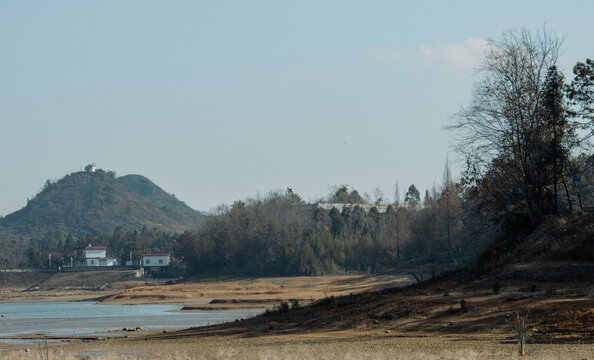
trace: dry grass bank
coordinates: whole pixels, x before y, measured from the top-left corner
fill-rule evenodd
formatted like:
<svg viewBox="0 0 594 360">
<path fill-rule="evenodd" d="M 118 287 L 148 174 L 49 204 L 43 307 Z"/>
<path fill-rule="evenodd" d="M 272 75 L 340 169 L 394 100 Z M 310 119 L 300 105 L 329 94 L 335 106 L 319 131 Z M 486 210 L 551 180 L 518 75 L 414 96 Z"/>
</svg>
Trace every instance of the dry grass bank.
<svg viewBox="0 0 594 360">
<path fill-rule="evenodd" d="M 71 301 L 94 300 L 104 304 L 124 304 L 128 305 L 147 304 L 183 304 L 186 311 L 273 307 L 283 301 L 299 301 L 302 305 L 329 296 L 339 296 L 408 285 L 413 281 L 410 276 L 353 274 L 345 275 L 287 277 L 244 278 L 190 278 L 178 283 L 161 279 L 136 278 L 133 271 L 94 271 L 96 272 L 62 273 L 42 277 L 34 281 L 29 281 L 26 286 L 1 288 L 0 301 L 9 302 L 36 301 Z"/>
<path fill-rule="evenodd" d="M 531 359 L 549 360 L 558 359 L 576 360 L 591 359 L 594 352 L 594 347 L 590 344 L 528 344 L 526 357 L 519 357 L 516 343 L 508 336 L 483 334 L 469 335 L 430 335 L 423 333 L 396 333 L 381 331 L 344 330 L 335 332 L 315 331 L 298 334 L 279 334 L 264 336 L 223 335 L 170 339 L 138 338 L 132 339 L 110 340 L 92 343 L 69 345 L 53 345 L 47 349 L 40 347 L 31 347 L 28 353 L 21 351 L 13 353 L 12 359 L 100 359 L 108 360 L 123 359 L 133 360 L 166 359 L 184 360 L 189 359 L 221 360 L 226 359 L 318 359 L 339 360 L 362 359 L 403 359 L 426 360 L 449 359 Z"/>
<path fill-rule="evenodd" d="M 0 301 L 7 302 L 46 301 L 75 301 L 88 300 L 113 294 L 129 288 L 144 285 L 145 281 L 135 276 L 135 271 L 91 271 L 87 272 L 80 272 L 49 274 L 41 273 L 17 273 L 17 278 L 6 278 L 0 291 Z M 12 275 L 1 273 L 0 277 Z"/>
<path fill-rule="evenodd" d="M 192 279 L 177 284 L 163 285 L 147 285 L 126 290 L 102 299 L 100 303 L 109 304 L 139 304 L 170 303 L 185 304 L 184 310 L 220 310 L 224 309 L 272 307 L 283 301 L 292 302 L 296 300 L 303 305 L 328 296 L 340 296 L 371 291 L 379 291 L 386 288 L 401 287 L 411 283 L 412 279 L 407 276 L 353 274 L 351 275 L 316 276 L 285 277 Z"/>
</svg>

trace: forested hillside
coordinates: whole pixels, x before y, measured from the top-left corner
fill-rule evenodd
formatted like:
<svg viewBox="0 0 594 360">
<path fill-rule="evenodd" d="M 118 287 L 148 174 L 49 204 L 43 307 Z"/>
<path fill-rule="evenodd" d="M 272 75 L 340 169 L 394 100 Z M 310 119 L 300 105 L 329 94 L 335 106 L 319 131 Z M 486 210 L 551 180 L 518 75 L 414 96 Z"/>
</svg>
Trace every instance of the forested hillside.
<svg viewBox="0 0 594 360">
<path fill-rule="evenodd" d="M 144 177 L 137 175 L 129 175 L 116 179 L 114 172 L 107 172 L 99 169 L 95 172 L 75 172 L 55 182 L 47 181 L 41 192 L 28 202 L 24 208 L 0 219 L 0 232 L 10 235 L 25 236 L 38 236 L 50 230 L 57 230 L 79 236 L 94 232 L 109 232 L 119 225 L 128 228 L 154 227 L 167 231 L 182 231 L 188 229 L 196 229 L 203 221 L 203 216 L 157 186 Z"/>
<path fill-rule="evenodd" d="M 42 190 L 33 198 L 29 200 L 24 208 L 0 219 L 0 243 L 4 252 L 5 261 L 14 265 L 16 259 L 22 259 L 24 249 L 29 247 L 30 243 L 34 243 L 34 247 L 44 251 L 58 251 L 57 245 L 60 241 L 64 242 L 68 235 L 73 239 L 80 239 L 89 234 L 113 233 L 115 229 L 129 230 L 156 229 L 161 232 L 171 233 L 198 228 L 204 221 L 204 216 L 192 209 L 145 178 L 139 175 L 129 175 L 117 178 L 114 173 L 99 169 L 94 172 L 81 171 L 70 174 L 55 182 L 48 180 Z"/>
</svg>

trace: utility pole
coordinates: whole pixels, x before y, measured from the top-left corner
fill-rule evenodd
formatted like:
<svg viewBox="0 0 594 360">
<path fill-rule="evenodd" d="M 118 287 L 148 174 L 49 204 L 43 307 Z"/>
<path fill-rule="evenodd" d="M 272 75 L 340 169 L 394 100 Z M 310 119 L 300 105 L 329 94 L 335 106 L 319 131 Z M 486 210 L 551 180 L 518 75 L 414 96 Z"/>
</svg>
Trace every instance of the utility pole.
<svg viewBox="0 0 594 360">
<path fill-rule="evenodd" d="M 51 253 L 48 254 L 49 266 L 50 271 L 51 269 Z"/>
</svg>

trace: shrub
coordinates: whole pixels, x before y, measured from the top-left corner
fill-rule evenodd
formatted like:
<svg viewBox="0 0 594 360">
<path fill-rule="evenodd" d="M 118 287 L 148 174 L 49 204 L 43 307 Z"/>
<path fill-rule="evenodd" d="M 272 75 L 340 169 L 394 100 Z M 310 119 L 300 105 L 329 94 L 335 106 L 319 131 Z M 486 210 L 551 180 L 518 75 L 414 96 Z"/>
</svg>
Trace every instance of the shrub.
<svg viewBox="0 0 594 360">
<path fill-rule="evenodd" d="M 470 302 L 465 300 L 463 297 L 460 302 L 460 308 L 461 312 L 465 313 L 468 312 L 471 306 Z"/>
<path fill-rule="evenodd" d="M 520 347 L 519 352 L 520 356 L 525 356 L 525 347 L 526 341 L 529 336 L 528 331 L 528 323 L 527 321 L 528 317 L 528 313 L 523 314 L 517 313 L 516 314 L 514 325 L 514 329 L 516 338 Z"/>
<path fill-rule="evenodd" d="M 289 303 L 286 301 L 282 301 L 279 306 L 278 309 L 278 311 L 282 314 L 287 313 L 289 310 Z"/>
<path fill-rule="evenodd" d="M 501 293 L 501 285 L 497 282 L 493 284 L 493 290 L 494 294 L 498 295 L 499 294 Z"/>
<path fill-rule="evenodd" d="M 301 306 L 298 299 L 294 299 L 292 302 L 291 307 L 291 309 L 296 310 L 300 308 Z"/>
</svg>

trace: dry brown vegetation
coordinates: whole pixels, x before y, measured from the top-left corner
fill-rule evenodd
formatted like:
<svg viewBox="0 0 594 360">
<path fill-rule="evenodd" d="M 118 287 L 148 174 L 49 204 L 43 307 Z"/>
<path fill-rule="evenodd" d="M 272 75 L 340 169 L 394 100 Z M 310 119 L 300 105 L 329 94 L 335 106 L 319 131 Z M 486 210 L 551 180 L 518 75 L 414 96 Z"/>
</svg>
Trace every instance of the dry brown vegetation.
<svg viewBox="0 0 594 360">
<path fill-rule="evenodd" d="M 529 312 L 530 334 L 536 342 L 594 343 L 594 286 L 590 278 L 594 268 L 593 264 L 575 263 L 544 263 L 523 266 L 511 266 L 478 279 L 472 271 L 467 270 L 439 279 L 401 289 L 396 288 L 337 297 L 331 296 L 317 301 L 308 307 L 277 309 L 259 317 L 242 322 L 167 334 L 168 339 L 178 336 L 196 336 L 214 332 L 229 335 L 240 333 L 253 335 L 299 333 L 310 331 L 339 331 L 348 329 L 389 331 L 398 333 L 421 332 L 441 334 L 506 334 L 510 337 L 514 313 Z M 541 274 L 554 274 L 562 269 L 569 280 L 561 282 L 555 281 L 555 277 L 545 277 Z"/>
<path fill-rule="evenodd" d="M 520 359 L 516 344 L 501 336 L 480 334 L 464 335 L 453 335 L 449 334 L 435 336 L 422 333 L 410 333 L 404 334 L 381 331 L 343 330 L 345 331 L 321 332 L 314 331 L 295 334 L 276 334 L 265 336 L 256 336 L 230 335 L 183 337 L 164 339 L 146 338 L 142 336 L 132 339 L 112 339 L 99 342 L 52 346 L 48 351 L 49 357 L 41 357 L 39 349 L 32 347 L 29 353 L 22 352 L 14 353 L 13 359 L 101 359 L 105 360 L 174 359 L 179 360 L 202 359 L 320 359 L 337 360 L 366 359 L 402 359 L 425 360 L 452 359 L 460 360 L 507 359 Z M 562 359 L 573 360 L 591 359 L 593 347 L 587 344 L 540 344 L 536 346 L 528 344 L 526 358 L 544 360 Z"/>
<path fill-rule="evenodd" d="M 320 276 L 250 278 L 190 278 L 178 283 L 171 280 L 156 280 L 144 278 L 135 278 L 133 271 L 119 271 L 105 272 L 62 273 L 36 278 L 39 282 L 32 281 L 21 287 L 13 287 L 20 282 L 16 281 L 1 290 L 0 301 L 68 301 L 95 300 L 105 304 L 124 304 L 128 305 L 165 303 L 185 305 L 185 310 L 218 310 L 234 308 L 265 308 L 277 305 L 282 301 L 291 301 L 298 300 L 302 305 L 329 296 L 338 296 L 402 286 L 410 284 L 413 280 L 409 275 L 373 275 L 359 274 Z"/>
<path fill-rule="evenodd" d="M 91 300 L 98 297 L 105 296 L 119 292 L 125 289 L 136 287 L 145 284 L 144 280 L 135 277 L 135 271 L 92 271 L 87 272 L 59 273 L 55 274 L 26 272 L 18 273 L 0 273 L 2 284 L 0 300 L 5 302 L 36 301 L 70 301 Z"/>
<path fill-rule="evenodd" d="M 216 310 L 235 308 L 262 308 L 275 306 L 284 301 L 292 302 L 296 300 L 303 305 L 328 296 L 338 296 L 371 291 L 377 291 L 387 288 L 405 286 L 413 281 L 407 276 L 378 275 L 374 276 L 353 274 L 351 275 L 291 277 L 247 278 L 235 279 L 231 278 L 199 279 L 191 279 L 178 284 L 164 285 L 149 285 L 138 287 L 121 292 L 102 299 L 101 303 L 114 304 L 170 303 L 185 304 L 184 310 Z"/>
</svg>

